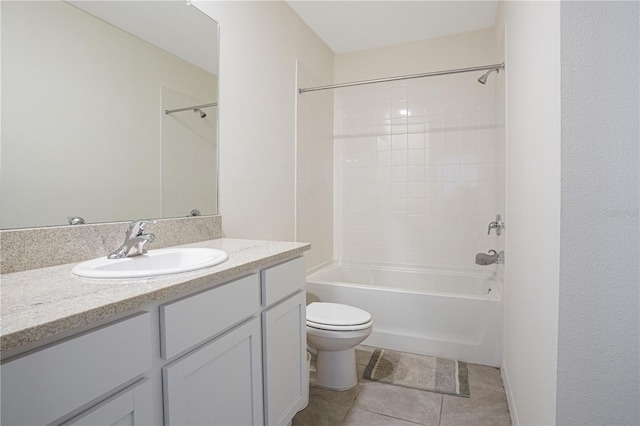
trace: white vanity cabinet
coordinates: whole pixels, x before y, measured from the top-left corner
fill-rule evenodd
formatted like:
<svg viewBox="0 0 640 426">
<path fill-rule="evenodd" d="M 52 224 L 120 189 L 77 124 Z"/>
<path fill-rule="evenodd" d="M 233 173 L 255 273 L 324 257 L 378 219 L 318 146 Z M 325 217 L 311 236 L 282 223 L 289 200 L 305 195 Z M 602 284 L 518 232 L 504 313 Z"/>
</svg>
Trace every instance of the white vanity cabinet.
<svg viewBox="0 0 640 426">
<path fill-rule="evenodd" d="M 303 258 L 298 258 L 262 271 L 262 291 L 265 310 L 262 314 L 264 355 L 265 425 L 287 425 L 298 411 L 305 406 L 303 386 L 308 386 L 306 364 L 306 294 L 304 290 L 305 284 L 305 263 Z"/>
<path fill-rule="evenodd" d="M 171 426 L 202 425 L 287 425 L 303 406 L 303 387 L 306 381 L 305 273 L 304 258 L 299 257 L 220 284 L 212 282 L 209 288 L 169 302 L 157 302 L 132 312 L 127 317 L 27 353 L 21 353 L 1 365 L 1 424 L 14 426 L 55 424 L 74 425 L 126 425 L 135 426 L 164 424 Z"/>
</svg>

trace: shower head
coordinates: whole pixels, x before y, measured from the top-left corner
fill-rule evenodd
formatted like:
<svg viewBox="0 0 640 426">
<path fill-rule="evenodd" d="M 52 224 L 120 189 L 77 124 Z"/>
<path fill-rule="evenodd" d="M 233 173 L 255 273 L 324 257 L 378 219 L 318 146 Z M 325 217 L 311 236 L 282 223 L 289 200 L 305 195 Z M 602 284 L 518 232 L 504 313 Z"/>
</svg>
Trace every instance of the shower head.
<svg viewBox="0 0 640 426">
<path fill-rule="evenodd" d="M 482 84 L 486 84 L 488 76 L 494 71 L 498 73 L 499 73 L 500 69 L 501 68 L 495 68 L 488 70 L 485 74 L 480 77 L 479 77 L 477 81 Z"/>
<path fill-rule="evenodd" d="M 205 118 L 207 115 L 207 114 L 203 112 L 200 108 L 196 108 L 192 110 L 196 113 L 199 113 L 201 118 Z"/>
</svg>

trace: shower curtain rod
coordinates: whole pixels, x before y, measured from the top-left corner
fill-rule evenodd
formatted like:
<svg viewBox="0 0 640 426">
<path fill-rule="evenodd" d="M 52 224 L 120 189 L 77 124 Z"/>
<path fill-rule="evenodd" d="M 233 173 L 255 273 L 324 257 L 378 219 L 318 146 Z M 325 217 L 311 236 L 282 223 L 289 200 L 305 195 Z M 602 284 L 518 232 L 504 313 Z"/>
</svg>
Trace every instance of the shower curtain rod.
<svg viewBox="0 0 640 426">
<path fill-rule="evenodd" d="M 171 114 L 171 113 L 197 109 L 202 108 L 217 106 L 217 103 L 210 103 L 206 104 L 198 105 L 182 108 L 169 110 L 165 110 L 165 114 Z"/>
<path fill-rule="evenodd" d="M 505 64 L 504 62 L 500 64 L 489 65 L 474 67 L 446 70 L 424 73 L 376 79 L 359 81 L 346 83 L 342 83 L 323 86 L 319 86 L 307 88 L 298 88 L 300 94 L 307 92 L 323 90 L 346 87 L 368 84 L 402 80 L 443 75 L 451 74 L 462 73 L 505 68 Z"/>
</svg>

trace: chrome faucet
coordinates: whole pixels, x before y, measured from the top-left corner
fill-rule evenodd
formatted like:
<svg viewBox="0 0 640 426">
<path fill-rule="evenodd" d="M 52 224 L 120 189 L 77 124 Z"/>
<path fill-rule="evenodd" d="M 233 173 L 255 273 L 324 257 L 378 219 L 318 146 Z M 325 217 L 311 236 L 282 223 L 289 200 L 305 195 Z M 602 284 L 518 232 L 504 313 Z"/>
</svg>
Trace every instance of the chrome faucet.
<svg viewBox="0 0 640 426">
<path fill-rule="evenodd" d="M 126 232 L 124 243 L 120 247 L 110 254 L 108 256 L 109 259 L 118 259 L 130 256 L 145 254 L 147 252 L 145 245 L 154 241 L 156 236 L 153 234 L 144 234 L 144 229 L 147 224 L 153 224 L 157 223 L 157 220 L 141 220 L 131 222 Z M 131 253 L 135 247 L 135 253 Z"/>
<path fill-rule="evenodd" d="M 504 263 L 504 251 L 500 251 L 499 253 L 494 250 L 489 250 L 488 254 L 482 253 L 478 253 L 475 259 L 475 263 L 479 265 L 485 266 L 498 263 L 499 264 Z"/>
</svg>

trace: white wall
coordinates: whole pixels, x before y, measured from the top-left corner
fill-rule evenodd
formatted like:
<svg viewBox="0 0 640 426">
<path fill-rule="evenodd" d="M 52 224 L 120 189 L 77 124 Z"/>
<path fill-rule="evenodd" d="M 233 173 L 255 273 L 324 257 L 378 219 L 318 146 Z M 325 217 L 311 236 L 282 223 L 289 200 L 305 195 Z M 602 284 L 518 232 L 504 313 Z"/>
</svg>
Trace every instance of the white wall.
<svg viewBox="0 0 640 426">
<path fill-rule="evenodd" d="M 67 224 L 67 216 L 82 216 L 90 223 L 146 217 L 162 217 L 160 176 L 161 172 L 161 87 L 167 87 L 192 97 L 216 99 L 216 80 L 215 76 L 108 24 L 64 2 L 3 2 L 2 29 L 3 42 L 2 95 L 2 228 L 9 228 Z"/>
<path fill-rule="evenodd" d="M 300 60 L 321 78 L 330 82 L 332 77 L 333 53 L 297 16 L 284 2 L 193 1 L 195 5 L 220 23 L 220 176 L 220 212 L 222 216 L 225 236 L 260 239 L 291 240 L 295 238 L 295 175 L 296 60 Z"/>
<path fill-rule="evenodd" d="M 506 24 L 505 38 L 507 135 L 506 257 L 505 274 L 504 356 L 502 372 L 515 424 L 550 425 L 555 423 L 559 276 L 560 220 L 560 4 L 556 2 L 501 2 L 496 26 L 499 34 Z"/>
<path fill-rule="evenodd" d="M 514 424 L 637 424 L 640 419 L 639 406 L 639 246 L 639 126 L 640 12 L 638 2 L 501 2 L 497 32 L 506 26 L 507 100 L 507 208 L 504 359 L 503 373 Z"/>
<path fill-rule="evenodd" d="M 297 122 L 296 213 L 296 241 L 310 242 L 313 248 L 305 254 L 307 270 L 333 260 L 333 90 L 308 92 L 297 96 Z M 302 62 L 298 62 L 298 86 L 305 88 L 329 84 L 318 76 Z"/>
<path fill-rule="evenodd" d="M 640 359 L 639 322 L 640 279 L 638 258 L 640 254 L 639 212 L 640 198 L 640 2 L 563 2 L 560 11 L 562 35 L 562 198 L 558 343 L 557 423 L 562 425 L 581 424 L 640 424 Z"/>
<path fill-rule="evenodd" d="M 337 83 L 399 75 L 419 73 L 428 71 L 480 65 L 495 59 L 495 54 L 492 48 L 494 44 L 494 35 L 491 30 L 487 29 L 438 38 L 417 41 L 374 49 L 336 55 L 334 79 Z"/>
</svg>

